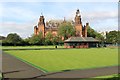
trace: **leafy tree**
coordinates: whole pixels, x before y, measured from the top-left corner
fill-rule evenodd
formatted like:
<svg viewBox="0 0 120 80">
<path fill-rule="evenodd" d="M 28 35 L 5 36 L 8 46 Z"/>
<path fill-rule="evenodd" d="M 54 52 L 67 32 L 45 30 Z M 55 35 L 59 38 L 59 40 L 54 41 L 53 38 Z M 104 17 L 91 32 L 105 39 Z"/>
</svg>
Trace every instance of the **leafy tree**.
<svg viewBox="0 0 120 80">
<path fill-rule="evenodd" d="M 119 42 L 120 35 L 119 37 L 120 31 L 110 31 L 110 32 L 106 34 L 106 42 L 110 43 L 114 43 L 114 44 Z"/>
<path fill-rule="evenodd" d="M 87 31 L 88 37 L 92 37 L 95 38 L 104 42 L 104 38 L 101 34 L 97 32 L 93 29 L 90 27 L 88 27 Z"/>
<path fill-rule="evenodd" d="M 71 36 L 75 36 L 75 30 L 73 26 L 72 27 L 71 23 L 67 22 L 63 23 L 59 26 L 58 32 L 58 35 L 65 37 L 63 38 L 65 39 L 69 38 Z"/>
<path fill-rule="evenodd" d="M 3 40 L 7 37 L 2 36 L 0 36 L 0 40 Z"/>
<path fill-rule="evenodd" d="M 18 34 L 14 33 L 9 33 L 11 34 L 8 34 L 6 39 L 5 42 L 7 42 L 9 44 L 13 44 L 14 46 L 21 43 L 22 39 Z"/>
<path fill-rule="evenodd" d="M 23 40 L 22 44 L 25 45 L 30 45 L 29 40 L 30 42 L 30 37 L 24 39 Z"/>
<path fill-rule="evenodd" d="M 44 44 L 47 45 L 52 43 L 52 40 L 53 36 L 51 32 L 48 32 L 45 37 L 45 41 Z"/>
<path fill-rule="evenodd" d="M 43 39 L 42 32 L 41 32 L 37 35 L 32 35 L 32 36 L 29 41 L 30 44 L 34 45 L 38 45 L 39 43 L 39 45 L 43 43 Z"/>
<path fill-rule="evenodd" d="M 92 37 L 95 38 L 96 37 L 96 33 L 95 30 L 90 27 L 88 27 L 87 30 L 87 35 L 88 37 Z"/>
<path fill-rule="evenodd" d="M 120 31 L 118 31 L 117 42 L 120 46 Z"/>
<path fill-rule="evenodd" d="M 59 37 L 58 36 L 54 36 L 52 39 L 52 43 L 53 45 L 57 45 L 58 41 L 59 41 Z"/>
<path fill-rule="evenodd" d="M 99 33 L 97 33 L 95 38 L 102 41 L 103 43 L 105 41 L 104 37 Z"/>
</svg>

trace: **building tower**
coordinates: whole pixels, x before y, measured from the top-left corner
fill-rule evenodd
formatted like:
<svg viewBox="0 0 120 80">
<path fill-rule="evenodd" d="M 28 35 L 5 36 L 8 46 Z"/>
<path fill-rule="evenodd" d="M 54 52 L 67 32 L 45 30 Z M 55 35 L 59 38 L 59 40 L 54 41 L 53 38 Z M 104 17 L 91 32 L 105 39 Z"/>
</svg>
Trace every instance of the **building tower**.
<svg viewBox="0 0 120 80">
<path fill-rule="evenodd" d="M 76 13 L 75 20 L 75 24 L 76 36 L 81 36 L 82 38 L 82 26 L 81 17 L 79 9 L 78 9 Z"/>
<path fill-rule="evenodd" d="M 38 35 L 40 32 L 44 35 L 42 36 L 45 37 L 45 27 L 44 16 L 40 16 L 38 24 L 38 28 L 37 33 Z"/>
</svg>

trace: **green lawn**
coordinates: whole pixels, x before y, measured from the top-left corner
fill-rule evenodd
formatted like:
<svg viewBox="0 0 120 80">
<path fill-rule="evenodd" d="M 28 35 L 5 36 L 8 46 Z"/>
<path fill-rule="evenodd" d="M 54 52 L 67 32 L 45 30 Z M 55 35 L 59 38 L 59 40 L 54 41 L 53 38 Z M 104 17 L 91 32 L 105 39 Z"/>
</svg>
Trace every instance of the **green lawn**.
<svg viewBox="0 0 120 80">
<path fill-rule="evenodd" d="M 2 74 L 0 72 L 0 80 L 2 80 Z"/>
<path fill-rule="evenodd" d="M 0 47 L 0 48 L 5 49 L 22 49 L 27 48 L 25 49 L 29 48 L 33 49 L 34 48 L 55 48 L 55 46 L 4 46 Z M 57 48 L 64 48 L 64 46 L 57 46 Z"/>
<path fill-rule="evenodd" d="M 118 74 L 113 74 L 111 75 L 102 76 L 94 77 L 95 78 L 109 78 L 118 77 Z"/>
<path fill-rule="evenodd" d="M 91 48 L 87 49 L 65 49 L 57 50 L 59 49 L 53 50 L 14 50 L 4 51 L 20 59 L 21 60 L 22 60 L 33 65 L 34 66 L 47 72 L 53 72 L 69 69 L 79 69 L 94 68 L 98 67 L 111 66 L 118 65 L 118 50 L 117 48 L 113 49 L 107 48 Z"/>
</svg>

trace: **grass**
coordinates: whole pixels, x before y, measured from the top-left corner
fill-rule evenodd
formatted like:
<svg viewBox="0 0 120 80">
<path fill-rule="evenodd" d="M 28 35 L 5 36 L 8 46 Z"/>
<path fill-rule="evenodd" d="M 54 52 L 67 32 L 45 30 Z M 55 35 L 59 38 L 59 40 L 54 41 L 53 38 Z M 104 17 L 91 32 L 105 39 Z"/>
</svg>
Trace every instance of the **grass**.
<svg viewBox="0 0 120 80">
<path fill-rule="evenodd" d="M 2 80 L 2 73 L 0 73 L 0 80 Z"/>
<path fill-rule="evenodd" d="M 27 62 L 38 68 L 43 70 L 47 72 L 55 72 L 68 69 L 78 69 L 95 68 L 100 67 L 111 66 L 118 65 L 118 49 L 116 48 L 112 49 L 108 48 L 92 48 L 88 49 L 69 49 L 53 50 L 16 50 L 12 51 L 14 50 L 4 51 L 18 58 L 23 61 Z"/>
<path fill-rule="evenodd" d="M 33 49 L 34 48 L 55 48 L 55 46 L 3 46 L 0 48 L 5 49 L 22 49 L 27 48 L 25 49 L 29 48 Z M 64 48 L 64 46 L 57 46 L 57 48 Z"/>
<path fill-rule="evenodd" d="M 102 76 L 94 77 L 95 78 L 109 78 L 118 77 L 118 74 L 113 74 L 111 75 Z"/>
</svg>

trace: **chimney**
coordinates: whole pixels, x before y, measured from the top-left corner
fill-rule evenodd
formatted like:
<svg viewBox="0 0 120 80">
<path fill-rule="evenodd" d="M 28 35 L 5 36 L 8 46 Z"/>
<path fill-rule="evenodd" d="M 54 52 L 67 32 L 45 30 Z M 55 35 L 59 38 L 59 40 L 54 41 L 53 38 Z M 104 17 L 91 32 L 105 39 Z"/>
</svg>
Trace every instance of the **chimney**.
<svg viewBox="0 0 120 80">
<path fill-rule="evenodd" d="M 86 25 L 84 29 L 85 35 L 86 38 L 87 36 L 87 29 L 89 25 L 89 23 L 86 23 Z"/>
</svg>

